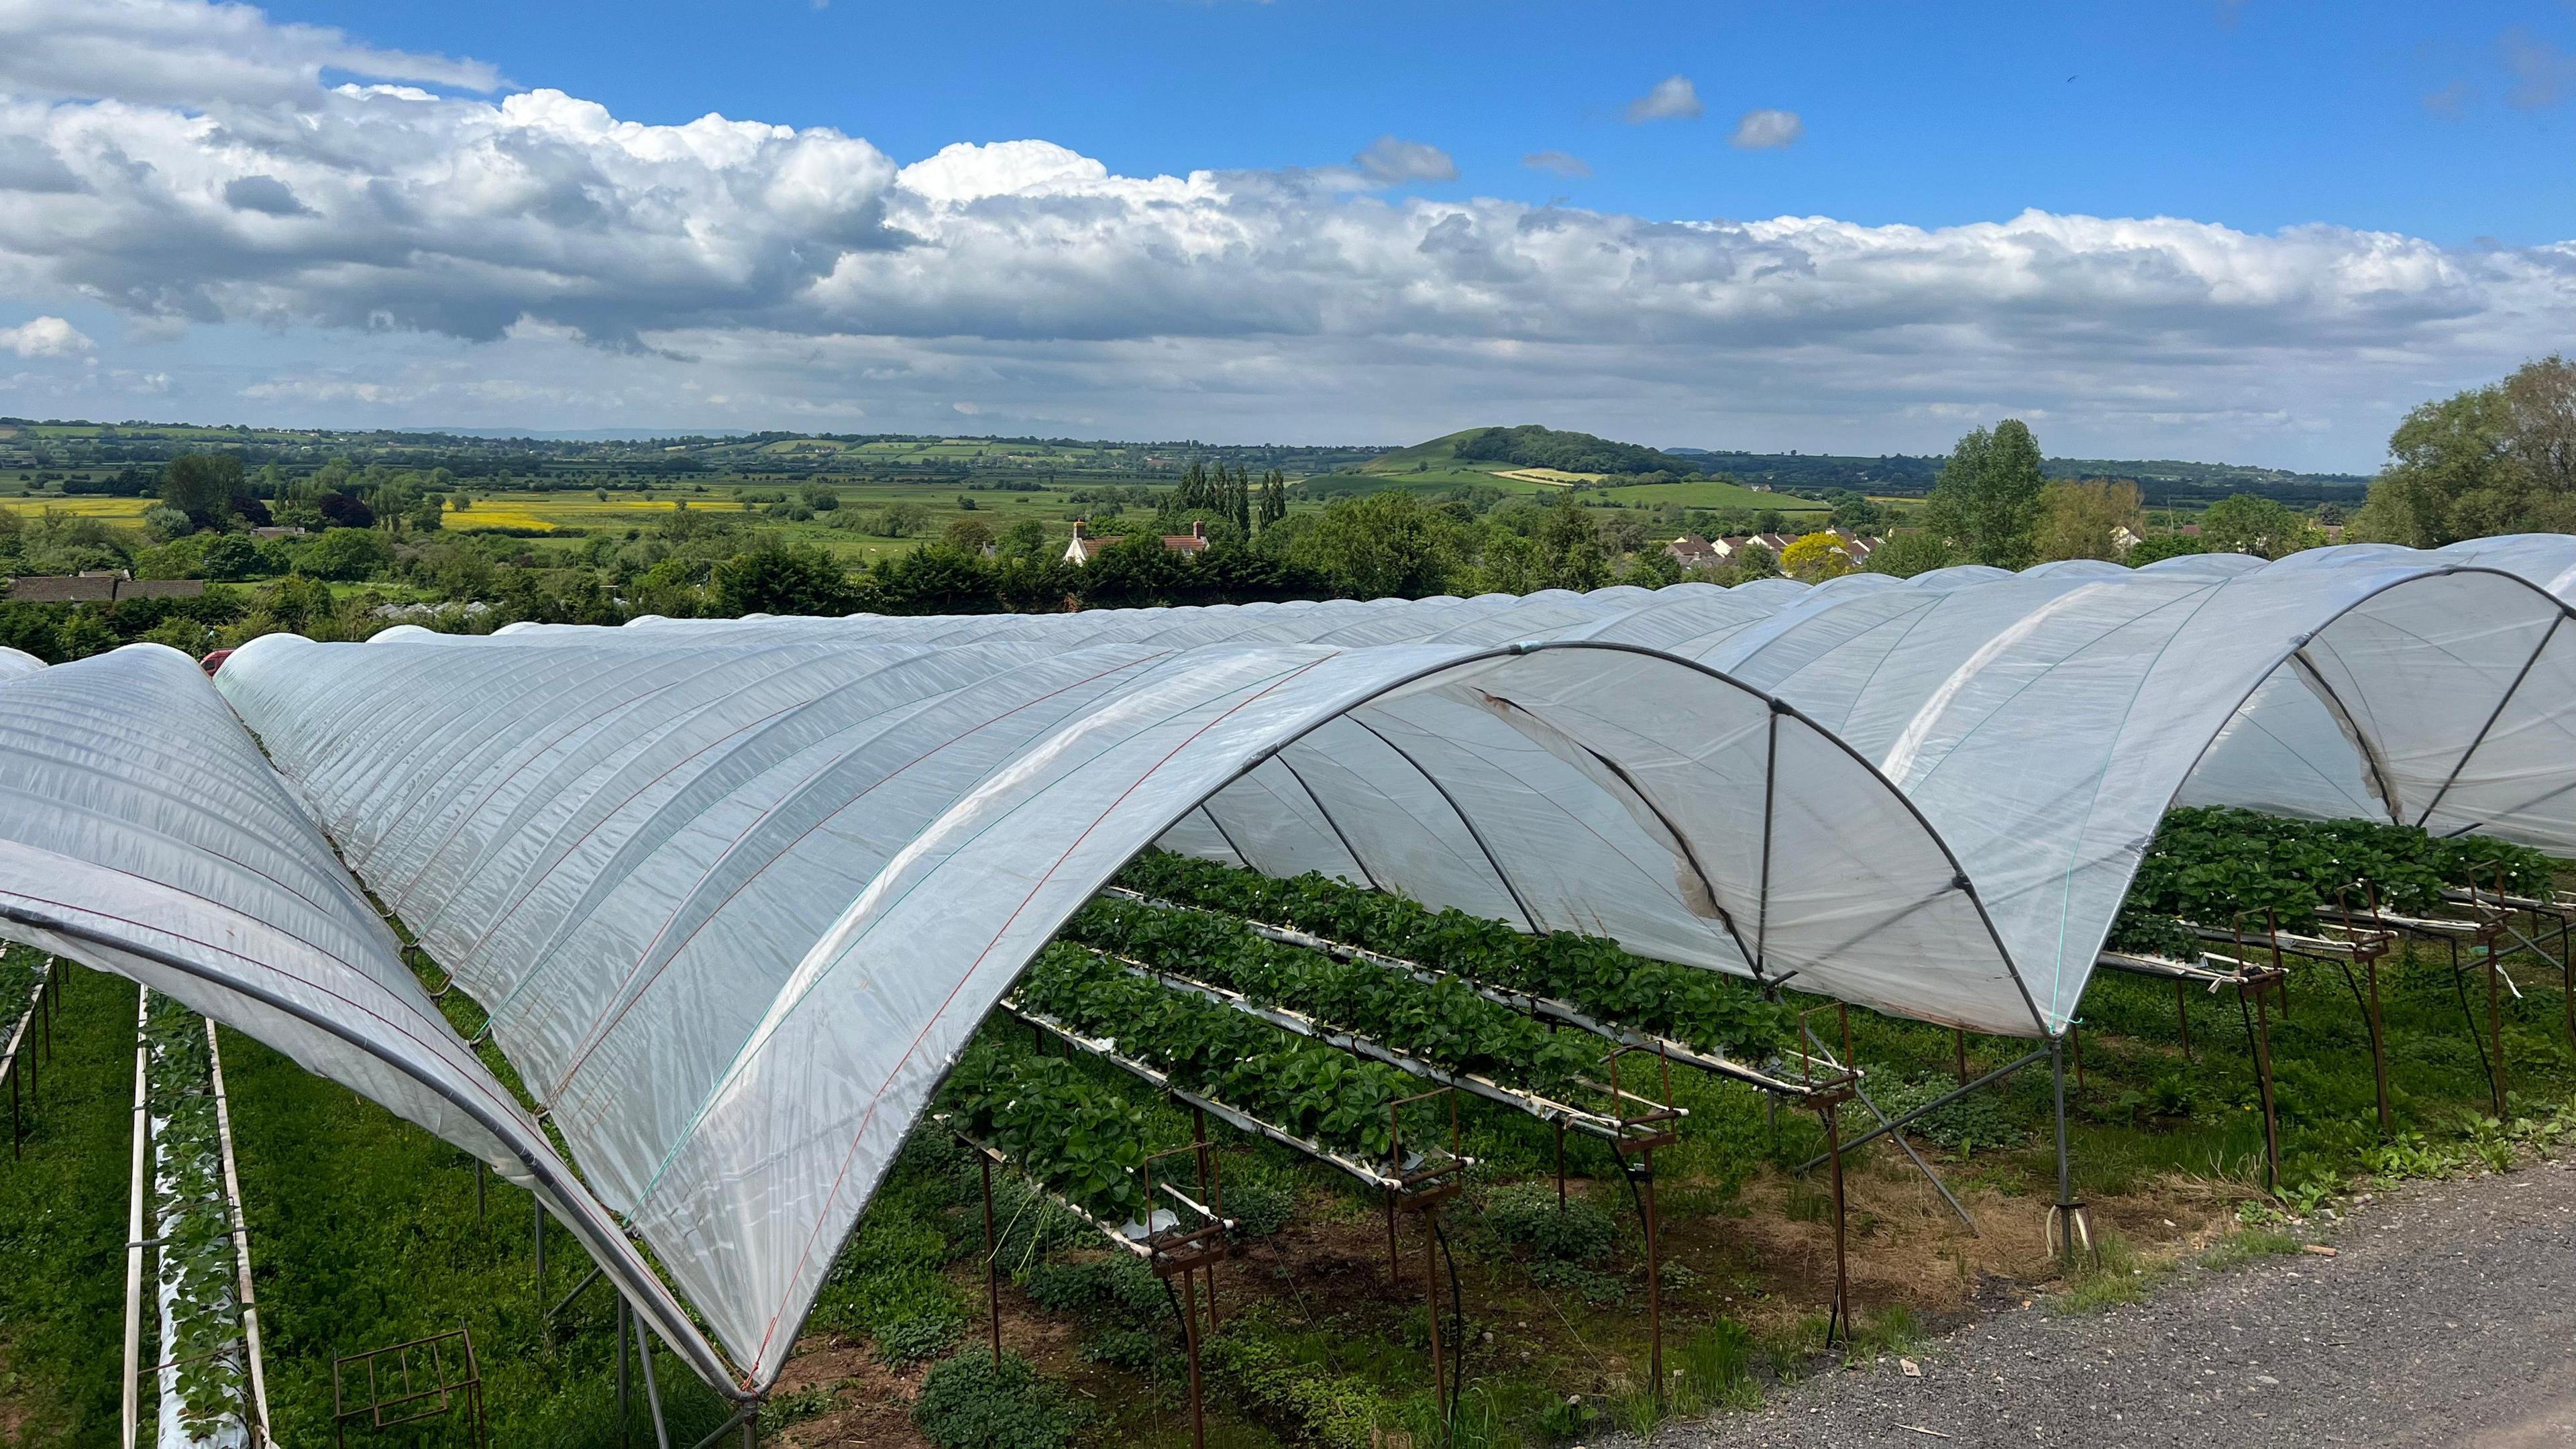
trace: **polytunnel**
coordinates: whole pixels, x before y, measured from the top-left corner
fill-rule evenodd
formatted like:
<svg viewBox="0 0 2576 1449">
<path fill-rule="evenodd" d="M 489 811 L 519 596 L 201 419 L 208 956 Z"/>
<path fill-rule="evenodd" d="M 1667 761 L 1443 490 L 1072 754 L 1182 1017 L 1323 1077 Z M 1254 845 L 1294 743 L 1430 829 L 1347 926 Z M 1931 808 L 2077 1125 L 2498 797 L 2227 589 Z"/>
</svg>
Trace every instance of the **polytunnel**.
<svg viewBox="0 0 2576 1449">
<path fill-rule="evenodd" d="M 420 1060 L 334 1075 L 490 1157 L 411 1083 L 480 1073 L 425 1004 L 330 847 L 471 996 L 582 1171 L 564 1211 L 624 1224 L 655 1253 L 751 1387 L 773 1379 L 839 1245 L 967 1037 L 1051 933 L 1139 849 L 1158 841 L 1283 876 L 1312 868 L 1533 929 L 1606 934 L 1634 951 L 1989 1032 L 2047 1037 L 2065 1029 L 2155 824 L 2176 797 L 2490 831 L 2559 850 L 2576 849 L 2576 758 L 2568 720 L 2576 540 L 2487 540 L 2452 551 L 2324 550 L 2280 562 L 2185 558 L 2135 571 L 2097 564 L 1660 590 L 934 618 L 644 620 L 620 629 L 521 625 L 479 640 L 397 629 L 361 646 L 270 636 L 235 653 L 217 681 L 258 746 L 163 655 L 160 705 L 127 697 L 102 662 L 0 680 L 12 788 L 41 792 L 46 721 L 13 698 L 33 685 L 133 737 L 233 732 L 162 760 L 169 792 L 203 771 L 303 801 L 321 826 L 266 805 L 216 855 L 282 840 L 353 944 L 324 959 L 271 937 L 242 943 L 437 1025 Z M 84 858 L 86 826 L 34 811 L 0 834 L 53 858 Z M 176 856 L 82 886 L 102 902 L 190 869 Z M 256 883 L 227 878 L 194 888 L 220 902 Z M 262 921 L 255 893 L 223 908 Z M 110 816 L 165 807 L 118 797 Z"/>
</svg>

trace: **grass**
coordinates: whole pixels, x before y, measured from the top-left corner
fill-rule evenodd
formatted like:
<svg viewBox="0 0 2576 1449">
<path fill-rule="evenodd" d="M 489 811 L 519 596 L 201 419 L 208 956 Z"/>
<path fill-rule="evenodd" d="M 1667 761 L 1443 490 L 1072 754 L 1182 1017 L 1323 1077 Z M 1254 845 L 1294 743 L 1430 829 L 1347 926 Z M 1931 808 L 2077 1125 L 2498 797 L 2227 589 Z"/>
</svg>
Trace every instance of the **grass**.
<svg viewBox="0 0 2576 1449">
<path fill-rule="evenodd" d="M 28 1445 L 111 1446 L 119 1440 L 124 1268 L 137 995 L 130 982 L 69 966 L 61 972 L 60 1014 L 53 1024 L 54 1057 L 39 1056 L 38 1098 L 20 1160 L 0 1163 L 0 1440 Z"/>
<path fill-rule="evenodd" d="M 2099 1263 L 2087 1259 L 2049 1301 L 2074 1313 L 2140 1300 L 2177 1266 L 2223 1269 L 2302 1247 L 2285 1222 L 2364 1182 L 2492 1169 L 2560 1137 L 2576 1070 L 2553 977 L 2519 973 L 2528 1000 L 2506 1000 L 2504 1030 L 2517 1096 L 2506 1120 L 2491 1120 L 2485 1075 L 2441 952 L 2417 951 L 2382 966 L 2400 1133 L 2379 1138 L 2362 1016 L 2334 966 L 2299 965 L 2273 1035 L 2286 1163 L 2279 1205 L 2259 1208 L 2263 1136 L 2242 1021 L 2232 1000 L 2190 992 L 2187 1060 L 2169 984 L 2099 977 L 2084 1000 L 2084 1082 L 2068 1078 L 2076 1194 L 2091 1202 Z M 475 1220 L 472 1167 L 453 1150 L 229 1032 L 225 1037 L 280 1428 L 299 1442 L 327 1436 L 328 1365 L 335 1354 L 466 1321 L 492 1375 L 496 1443 L 578 1446 L 607 1442 L 607 1298 L 594 1293 L 549 1340 L 536 1326 L 527 1196 L 494 1182 L 488 1221 Z M 1823 1183 L 1784 1172 L 1822 1145 L 1812 1115 L 1769 1112 L 1749 1089 L 1687 1072 L 1674 1081 L 1689 1118 L 1680 1144 L 1657 1154 L 1657 1190 L 1666 1218 L 1665 1366 L 1674 1410 L 1719 1413 L 1842 1359 L 1904 1353 L 1945 1324 L 1983 1271 L 2046 1283 L 2046 1259 L 1911 1226 L 1887 1204 L 1910 1170 L 1876 1147 L 1854 1159 L 1853 1254 L 1865 1265 L 1853 1344 L 1823 1353 Z M 1553 1212 L 1553 1137 L 1530 1118 L 1471 1102 L 1462 1115 L 1477 1180 L 1446 1216 L 1471 1329 L 1460 1443 L 1541 1446 L 1656 1416 L 1646 1370 L 1642 1238 L 1610 1153 L 1587 1138 L 1566 1147 L 1585 1230 L 1571 1248 L 1515 1224 L 1532 1201 Z M 1227 1184 L 1296 1202 L 1289 1228 L 1226 1269 L 1226 1322 L 1205 1356 L 1213 1442 L 1239 1449 L 1294 1443 L 1362 1446 L 1421 1431 L 1433 1416 L 1416 1250 L 1389 1280 L 1377 1201 L 1341 1177 L 1220 1131 Z M 96 1444 L 113 1429 L 131 988 L 77 972 L 39 1132 L 25 1167 L 0 1178 L 0 1416 L 27 1414 L 30 1442 Z M 1091 1409 L 1082 1445 L 1186 1443 L 1177 1327 L 1157 1285 L 1122 1285 L 1085 1233 L 1056 1230 L 1003 1183 L 1006 1340 Z M 809 1330 L 901 1375 L 980 1345 L 980 1200 L 953 1155 L 926 1141 L 907 1151 L 838 1264 Z M 1927 1123 L 1916 1138 L 1996 1237 L 2031 1236 L 2055 1186 L 2046 1071 L 2031 1068 Z M 1881 1101 L 1929 1100 L 1951 1080 L 1953 1039 L 1947 1030 L 1854 1013 L 1856 1043 Z M 716 1405 L 666 1354 L 663 1373 L 687 1425 L 711 1425 Z M 2222 1230 L 2156 1235 L 2152 1222 L 2189 1204 Z M 1972 1072 L 2021 1054 L 2020 1041 L 1971 1039 Z M 1166 1146 L 1188 1139 L 1184 1115 L 1150 1102 L 1152 1132 Z M 777 1418 L 840 1412 L 846 1389 L 782 1404 Z M 556 1236 L 553 1292 L 569 1288 L 579 1250 Z M 1085 1066 L 1141 1104 L 1149 1094 L 1104 1066 Z M 988 1028 L 986 1037 L 1027 1050 L 1027 1034 Z"/>
</svg>

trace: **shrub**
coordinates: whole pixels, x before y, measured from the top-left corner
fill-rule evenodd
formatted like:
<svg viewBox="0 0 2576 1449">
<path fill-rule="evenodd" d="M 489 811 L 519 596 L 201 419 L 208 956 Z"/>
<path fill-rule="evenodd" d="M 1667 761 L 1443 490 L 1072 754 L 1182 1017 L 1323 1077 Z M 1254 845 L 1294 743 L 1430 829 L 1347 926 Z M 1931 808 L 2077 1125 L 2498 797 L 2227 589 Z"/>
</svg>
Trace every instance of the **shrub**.
<svg viewBox="0 0 2576 1449">
<path fill-rule="evenodd" d="M 998 1367 L 986 1352 L 973 1351 L 945 1360 L 929 1370 L 910 1414 L 914 1423 L 939 1449 L 1057 1449 L 1070 1443 L 1079 1422 L 1077 1413 L 1058 1388 L 1045 1382 L 1023 1358 L 1005 1354 Z"/>
<path fill-rule="evenodd" d="M 1542 1257 L 1564 1263 L 1597 1264 L 1607 1260 L 1617 1239 L 1617 1226 L 1607 1212 L 1586 1197 L 1570 1197 L 1560 1209 L 1552 1183 L 1522 1183 L 1499 1188 L 1490 1196 L 1485 1213 L 1486 1224 L 1507 1243 L 1532 1250 Z"/>
<path fill-rule="evenodd" d="M 1236 1221 L 1241 1234 L 1257 1237 L 1274 1234 L 1281 1230 L 1295 1213 L 1295 1193 L 1292 1185 L 1284 1182 L 1250 1181 L 1227 1185 L 1225 1193 L 1225 1214 Z"/>
</svg>

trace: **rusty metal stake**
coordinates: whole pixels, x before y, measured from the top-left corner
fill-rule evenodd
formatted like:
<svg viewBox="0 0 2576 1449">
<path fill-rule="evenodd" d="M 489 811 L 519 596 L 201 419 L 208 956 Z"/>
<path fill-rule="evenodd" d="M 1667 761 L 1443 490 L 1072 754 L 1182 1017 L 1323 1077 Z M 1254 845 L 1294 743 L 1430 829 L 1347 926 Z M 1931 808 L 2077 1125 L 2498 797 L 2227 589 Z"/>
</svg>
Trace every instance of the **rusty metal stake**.
<svg viewBox="0 0 2576 1449">
<path fill-rule="evenodd" d="M 1829 1349 L 1835 1342 L 1838 1329 L 1845 1344 L 1850 1340 L 1852 1328 L 1849 1307 L 1846 1244 L 1846 1192 L 1839 1129 L 1839 1104 L 1829 1097 L 1821 1109 L 1827 1133 L 1835 1257 L 1835 1280 L 1825 1343 Z"/>
<path fill-rule="evenodd" d="M 1440 1327 L 1440 1296 L 1438 1292 L 1436 1215 L 1439 1208 L 1436 1202 L 1424 1208 L 1422 1219 L 1426 1300 L 1429 1329 L 1429 1345 L 1434 1377 L 1435 1409 L 1442 1417 L 1444 1442 L 1449 1438 L 1447 1376 Z"/>
<path fill-rule="evenodd" d="M 1963 1026 L 1954 1029 L 1954 1042 L 1956 1079 L 1959 1084 L 1965 1085 L 1969 1079 L 1968 1072 L 1967 1045 Z"/>
<path fill-rule="evenodd" d="M 2252 988 L 2257 1028 L 2255 1052 L 2265 1140 L 2268 1191 L 2278 1193 L 2281 1159 L 2269 1045 L 2269 1016 L 2264 983 L 2258 983 Z"/>
<path fill-rule="evenodd" d="M 2383 1035 L 2384 1021 L 2377 969 L 2377 956 L 2373 955 L 2364 962 L 2369 990 L 2369 1029 L 2373 1060 L 2378 1118 L 2383 1138 L 2393 1134 L 2393 1116 Z"/>
<path fill-rule="evenodd" d="M 977 1156 L 981 1172 L 983 1195 L 983 1218 L 988 1296 L 988 1313 L 993 1361 L 997 1371 L 1002 1365 L 1002 1349 L 997 1270 L 998 1250 L 994 1226 L 991 1157 L 980 1151 Z M 1195 1359 L 1192 1379 L 1195 1386 Z"/>
<path fill-rule="evenodd" d="M 1642 1152 L 1642 1194 L 1648 1276 L 1648 1292 L 1650 1327 L 1650 1365 L 1655 1385 L 1655 1401 L 1659 1409 L 1664 1405 L 1667 1386 L 1663 1368 L 1663 1342 L 1660 1305 L 1660 1264 L 1659 1209 L 1656 1195 L 1653 1148 L 1649 1147 Z M 1837 1156 L 1835 1172 L 1839 1181 L 1840 1160 Z"/>
<path fill-rule="evenodd" d="M 2499 971 L 2495 944 L 2490 940 L 2485 949 L 2485 972 L 2488 998 L 2489 1032 L 2494 1071 L 2494 1092 L 2497 1120 L 2504 1121 L 2507 1115 L 2509 1095 L 2509 1072 L 2501 1038 L 2501 1008 L 2499 992 Z"/>
<path fill-rule="evenodd" d="M 1193 1449 L 1205 1449 L 1205 1440 L 1200 1355 L 1194 1271 L 1185 1269 L 1181 1275 L 1185 1340 L 1188 1358 L 1189 1400 Z M 1435 1325 L 1435 1355 L 1437 1350 Z"/>
</svg>

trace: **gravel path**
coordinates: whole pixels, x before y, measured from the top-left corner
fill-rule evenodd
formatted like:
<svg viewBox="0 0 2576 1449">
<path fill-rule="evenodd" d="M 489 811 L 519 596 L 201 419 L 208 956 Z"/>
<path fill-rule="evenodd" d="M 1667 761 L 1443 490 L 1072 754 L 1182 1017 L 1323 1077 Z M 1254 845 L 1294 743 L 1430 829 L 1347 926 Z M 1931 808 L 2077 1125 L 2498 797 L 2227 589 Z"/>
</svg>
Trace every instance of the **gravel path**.
<svg viewBox="0 0 2576 1449">
<path fill-rule="evenodd" d="M 2271 1257 L 2223 1273 L 2187 1268 L 2147 1303 L 2063 1317 L 2045 1306 L 2004 1311 L 1937 1342 L 1916 1358 L 1922 1377 L 1906 1378 L 1896 1360 L 1825 1375 L 1774 1395 L 1762 1411 L 1664 1428 L 1652 1440 L 1657 1449 L 1729 1449 L 1733 1446 L 2134 1446 L 2359 1445 L 2523 1449 L 2576 1444 L 2576 1163 L 2548 1161 L 2502 1175 L 2405 1187 L 2353 1212 L 2333 1237 L 2338 1256 Z"/>
</svg>

